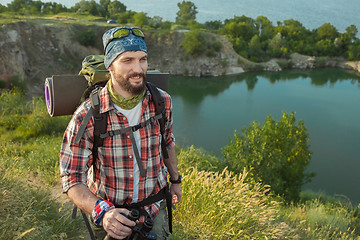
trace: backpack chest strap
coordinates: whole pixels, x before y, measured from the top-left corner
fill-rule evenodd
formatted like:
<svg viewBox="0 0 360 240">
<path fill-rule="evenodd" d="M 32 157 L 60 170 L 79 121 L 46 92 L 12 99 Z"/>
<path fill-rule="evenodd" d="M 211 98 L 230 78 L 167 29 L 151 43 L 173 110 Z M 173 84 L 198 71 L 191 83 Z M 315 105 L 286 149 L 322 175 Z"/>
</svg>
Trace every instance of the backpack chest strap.
<svg viewBox="0 0 360 240">
<path fill-rule="evenodd" d="M 153 117 L 151 117 L 147 120 L 136 125 L 127 127 L 122 129 L 112 130 L 114 131 L 109 131 L 100 135 L 101 138 L 105 138 L 109 136 L 112 136 L 122 134 L 129 132 L 134 132 L 138 130 L 143 127 L 152 122 L 154 122 L 162 118 L 164 116 L 161 114 L 162 113 L 158 114 Z"/>
</svg>

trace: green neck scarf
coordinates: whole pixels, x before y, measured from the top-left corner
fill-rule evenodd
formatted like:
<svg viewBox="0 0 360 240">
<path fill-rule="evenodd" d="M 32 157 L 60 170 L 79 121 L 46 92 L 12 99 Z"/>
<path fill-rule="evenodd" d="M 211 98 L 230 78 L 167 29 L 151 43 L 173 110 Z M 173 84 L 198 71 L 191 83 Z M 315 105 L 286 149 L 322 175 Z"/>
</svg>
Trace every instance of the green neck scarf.
<svg viewBox="0 0 360 240">
<path fill-rule="evenodd" d="M 133 96 L 128 98 L 125 98 L 116 93 L 113 88 L 111 80 L 109 80 L 108 85 L 108 86 L 110 97 L 114 104 L 115 104 L 121 108 L 127 110 L 129 110 L 135 107 L 144 96 L 145 94 L 145 90 L 141 93 L 138 95 Z"/>
</svg>

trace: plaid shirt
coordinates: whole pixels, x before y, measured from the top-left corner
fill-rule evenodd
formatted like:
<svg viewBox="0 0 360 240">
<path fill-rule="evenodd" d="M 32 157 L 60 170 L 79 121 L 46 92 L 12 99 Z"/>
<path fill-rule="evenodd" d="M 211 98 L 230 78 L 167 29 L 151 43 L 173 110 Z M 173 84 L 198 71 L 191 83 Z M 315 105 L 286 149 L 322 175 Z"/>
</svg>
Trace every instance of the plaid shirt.
<svg viewBox="0 0 360 240">
<path fill-rule="evenodd" d="M 91 107 L 90 101 L 86 100 L 77 110 L 74 114 L 65 132 L 61 149 L 60 158 L 60 168 L 63 191 L 67 192 L 69 188 L 77 184 L 84 184 L 88 186 L 92 193 L 101 198 L 119 205 L 131 203 L 134 186 L 133 172 L 133 161 L 136 161 L 129 133 L 111 136 L 105 138 L 103 146 L 99 148 L 96 163 L 96 172 L 93 172 L 92 163 L 92 153 L 94 122 L 92 117 L 78 145 L 74 140 L 84 117 Z M 147 177 L 140 177 L 139 186 L 138 201 L 141 201 L 150 195 L 158 193 L 167 183 L 167 169 L 163 161 L 161 154 L 161 136 L 159 123 L 156 121 L 139 129 L 141 140 L 141 161 Z M 100 113 L 108 112 L 107 127 L 107 131 L 111 131 L 125 128 L 130 126 L 127 119 L 124 115 L 115 111 L 106 86 L 101 90 L 100 97 L 101 106 Z M 175 141 L 172 132 L 172 108 L 171 97 L 165 92 L 160 90 L 161 95 L 165 100 L 165 113 L 167 121 L 165 125 L 165 138 L 168 147 L 174 147 Z M 147 90 L 142 103 L 141 117 L 139 122 L 143 122 L 155 115 L 155 107 L 150 92 Z M 159 211 L 159 205 L 155 203 L 144 208 L 153 218 Z M 93 179 L 93 174 L 95 174 L 95 182 Z"/>
</svg>

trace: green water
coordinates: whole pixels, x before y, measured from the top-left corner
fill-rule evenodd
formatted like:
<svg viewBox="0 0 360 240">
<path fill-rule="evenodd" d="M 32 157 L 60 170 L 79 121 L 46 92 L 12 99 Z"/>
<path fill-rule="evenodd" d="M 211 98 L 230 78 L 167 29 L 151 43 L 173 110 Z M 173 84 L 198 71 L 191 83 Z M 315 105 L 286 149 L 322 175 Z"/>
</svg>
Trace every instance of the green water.
<svg viewBox="0 0 360 240">
<path fill-rule="evenodd" d="M 355 203 L 360 202 L 360 192 L 357 188 L 360 184 L 360 123 L 360 76 L 355 73 L 334 69 L 323 69 L 308 71 L 285 71 L 278 73 L 247 73 L 234 76 L 207 78 L 171 77 L 169 93 L 173 96 L 174 116 L 174 130 L 178 145 L 183 146 L 194 145 L 219 155 L 223 146 L 227 145 L 229 138 L 233 136 L 235 129 L 240 130 L 254 121 L 263 122 L 268 114 L 278 120 L 281 116 L 283 111 L 294 112 L 297 120 L 304 119 L 310 138 L 310 148 L 313 153 L 311 163 L 307 170 L 317 174 L 310 184 L 304 185 L 304 190 L 309 189 L 333 195 L 343 195 L 349 198 Z"/>
</svg>

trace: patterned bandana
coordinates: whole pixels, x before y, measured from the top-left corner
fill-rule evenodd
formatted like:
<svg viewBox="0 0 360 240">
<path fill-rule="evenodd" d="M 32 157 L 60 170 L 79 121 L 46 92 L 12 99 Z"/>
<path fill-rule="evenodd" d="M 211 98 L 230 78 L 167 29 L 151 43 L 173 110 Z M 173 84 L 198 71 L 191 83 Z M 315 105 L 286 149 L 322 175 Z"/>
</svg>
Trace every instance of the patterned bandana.
<svg viewBox="0 0 360 240">
<path fill-rule="evenodd" d="M 128 36 L 127 37 L 111 39 L 114 33 L 115 32 L 120 29 L 123 28 L 132 29 L 128 27 L 117 27 L 109 30 L 104 33 L 103 38 L 104 52 L 105 50 L 104 59 L 104 64 L 107 69 L 108 69 L 111 64 L 118 56 L 124 52 L 129 51 L 143 51 L 147 53 L 147 48 L 144 40 L 140 37 L 134 35 L 130 32 Z"/>
<path fill-rule="evenodd" d="M 133 96 L 128 98 L 125 98 L 116 93 L 113 89 L 113 85 L 111 80 L 109 80 L 107 84 L 108 86 L 110 97 L 113 103 L 120 107 L 121 108 L 127 110 L 129 110 L 135 107 L 144 96 L 146 90 L 143 91 L 143 92 L 138 95 Z"/>
</svg>

